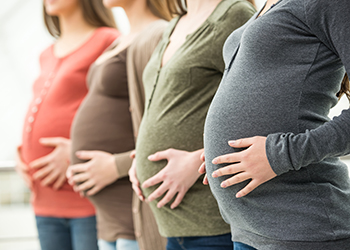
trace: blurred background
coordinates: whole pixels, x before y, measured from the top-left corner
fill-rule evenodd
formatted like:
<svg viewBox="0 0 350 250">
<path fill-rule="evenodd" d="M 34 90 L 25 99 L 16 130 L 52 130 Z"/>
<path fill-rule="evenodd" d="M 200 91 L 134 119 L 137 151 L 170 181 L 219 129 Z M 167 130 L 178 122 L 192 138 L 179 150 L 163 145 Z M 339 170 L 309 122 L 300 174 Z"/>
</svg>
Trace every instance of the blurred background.
<svg viewBox="0 0 350 250">
<path fill-rule="evenodd" d="M 42 0 L 13 0 L 9 1 L 1 0 L 2 6 L 0 10 L 0 81 L 1 85 L 0 98 L 0 213 L 0 250 L 39 250 L 40 248 L 37 238 L 34 215 L 29 204 L 30 194 L 23 182 L 14 171 L 15 163 L 14 158 L 16 146 L 20 143 L 22 126 L 25 113 L 31 97 L 31 87 L 39 71 L 39 55 L 53 40 L 44 27 L 42 16 Z M 127 33 L 129 28 L 127 19 L 122 9 L 116 7 L 113 11 L 121 33 Z M 332 110 L 330 117 L 339 114 L 343 108 L 348 108 L 348 102 L 344 97 L 339 104 Z M 265 0 L 256 0 L 258 10 L 264 4 Z M 344 157 L 345 163 L 349 161 Z"/>
</svg>

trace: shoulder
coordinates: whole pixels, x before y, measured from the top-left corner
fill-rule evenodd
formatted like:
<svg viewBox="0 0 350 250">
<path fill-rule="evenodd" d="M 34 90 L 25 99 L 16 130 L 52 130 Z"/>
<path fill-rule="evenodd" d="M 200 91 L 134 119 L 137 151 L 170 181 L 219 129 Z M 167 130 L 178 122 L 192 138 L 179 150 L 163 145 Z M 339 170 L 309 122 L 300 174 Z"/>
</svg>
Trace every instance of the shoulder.
<svg viewBox="0 0 350 250">
<path fill-rule="evenodd" d="M 217 24 L 219 24 L 223 22 L 226 23 L 231 23 L 237 20 L 244 19 L 248 19 L 252 16 L 253 16 L 256 11 L 252 4 L 245 0 L 222 0 L 214 11 L 210 18 L 209 19 L 210 22 Z"/>
<path fill-rule="evenodd" d="M 97 28 L 94 35 L 95 37 L 96 43 L 101 45 L 103 47 L 107 47 L 115 40 L 120 36 L 120 32 L 117 29 L 108 27 L 100 27 L 98 28 Z"/>
<path fill-rule="evenodd" d="M 102 36 L 106 36 L 106 37 L 110 36 L 114 36 L 115 37 L 120 35 L 120 33 L 117 29 L 109 27 L 101 27 L 97 28 L 95 32 L 99 35 Z"/>
<path fill-rule="evenodd" d="M 128 53 L 133 52 L 141 52 L 148 54 L 148 53 L 152 53 L 155 47 L 159 42 L 164 32 L 164 31 L 168 25 L 168 22 L 163 20 L 158 20 L 149 25 L 135 38 L 133 43 L 129 46 Z"/>
<path fill-rule="evenodd" d="M 53 57 L 53 48 L 54 44 L 51 44 L 51 45 L 44 49 L 41 53 L 39 57 L 40 62 L 44 62 L 48 60 L 51 60 Z"/>
</svg>

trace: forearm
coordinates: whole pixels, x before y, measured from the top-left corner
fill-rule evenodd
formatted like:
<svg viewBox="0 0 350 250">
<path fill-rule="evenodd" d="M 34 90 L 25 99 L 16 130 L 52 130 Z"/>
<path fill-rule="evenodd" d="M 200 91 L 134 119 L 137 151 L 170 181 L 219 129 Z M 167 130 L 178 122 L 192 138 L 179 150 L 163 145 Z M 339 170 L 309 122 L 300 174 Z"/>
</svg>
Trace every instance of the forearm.
<svg viewBox="0 0 350 250">
<path fill-rule="evenodd" d="M 336 157 L 348 154 L 350 153 L 350 110 L 345 110 L 339 117 L 335 117 L 332 121 L 328 122 L 317 128 L 296 135 L 291 133 L 279 133 L 268 135 L 266 143 L 266 151 L 269 162 L 272 168 L 277 175 L 293 170 L 298 170 L 313 163 L 317 163 L 328 157 Z"/>
</svg>

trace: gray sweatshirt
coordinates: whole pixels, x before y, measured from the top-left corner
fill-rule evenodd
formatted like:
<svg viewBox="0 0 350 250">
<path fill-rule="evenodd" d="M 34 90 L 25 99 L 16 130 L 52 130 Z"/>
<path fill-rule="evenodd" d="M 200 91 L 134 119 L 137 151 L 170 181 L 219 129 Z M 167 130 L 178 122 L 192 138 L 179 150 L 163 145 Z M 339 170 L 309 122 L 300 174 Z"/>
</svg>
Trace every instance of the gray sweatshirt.
<svg viewBox="0 0 350 250">
<path fill-rule="evenodd" d="M 258 18 L 252 17 L 244 26 L 232 33 L 226 42 L 223 51 L 226 69 L 221 83 L 208 112 L 205 127 L 204 140 L 207 170 L 211 189 L 218 202 L 223 217 L 231 226 L 234 241 L 242 242 L 261 250 L 287 250 L 291 249 L 316 250 L 322 249 L 341 250 L 350 249 L 350 185 L 348 169 L 337 157 L 350 153 L 350 110 L 343 111 L 341 115 L 330 121 L 327 116 L 330 110 L 337 102 L 336 94 L 340 88 L 340 84 L 346 70 L 350 73 L 350 19 L 347 14 L 350 9 L 350 0 L 281 0 L 264 15 Z M 214 179 L 210 177 L 213 171 L 225 165 L 212 165 L 211 160 L 217 156 L 237 151 L 228 145 L 227 141 L 256 135 L 267 136 L 266 149 L 269 162 L 277 177 L 263 184 L 245 197 L 237 199 L 234 195 L 246 185 L 248 181 L 224 189 L 220 187 L 220 183 L 229 176 Z"/>
</svg>

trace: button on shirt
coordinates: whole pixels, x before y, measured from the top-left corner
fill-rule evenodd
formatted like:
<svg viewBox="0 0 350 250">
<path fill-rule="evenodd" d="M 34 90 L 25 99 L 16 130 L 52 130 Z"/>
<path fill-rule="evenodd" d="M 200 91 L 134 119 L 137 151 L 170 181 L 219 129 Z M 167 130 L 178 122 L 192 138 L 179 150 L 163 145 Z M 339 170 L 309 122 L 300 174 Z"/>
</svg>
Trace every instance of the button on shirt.
<svg viewBox="0 0 350 250">
<path fill-rule="evenodd" d="M 39 139 L 45 137 L 62 137 L 69 138 L 71 124 L 74 116 L 80 104 L 87 93 L 86 81 L 85 80 L 87 72 L 90 66 L 105 49 L 114 41 L 118 34 L 114 28 L 97 28 L 93 35 L 79 48 L 65 57 L 59 58 L 55 57 L 52 46 L 46 49 L 40 56 L 41 73 L 33 85 L 33 99 L 29 107 L 25 121 L 21 149 L 21 156 L 24 162 L 28 164 L 34 160 L 49 154 L 54 149 L 51 147 L 45 147 L 39 143 Z M 34 195 L 32 200 L 35 214 L 43 216 L 55 216 L 64 217 L 89 216 L 95 214 L 94 209 L 87 199 L 82 199 L 75 193 L 70 185 L 66 182 L 59 191 L 52 190 L 52 187 L 42 187 L 38 181 L 34 181 L 33 186 L 33 190 Z"/>
</svg>

